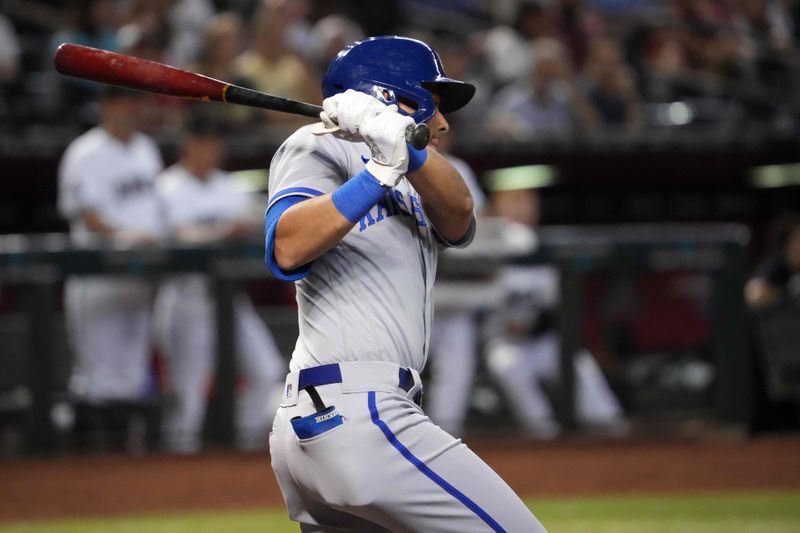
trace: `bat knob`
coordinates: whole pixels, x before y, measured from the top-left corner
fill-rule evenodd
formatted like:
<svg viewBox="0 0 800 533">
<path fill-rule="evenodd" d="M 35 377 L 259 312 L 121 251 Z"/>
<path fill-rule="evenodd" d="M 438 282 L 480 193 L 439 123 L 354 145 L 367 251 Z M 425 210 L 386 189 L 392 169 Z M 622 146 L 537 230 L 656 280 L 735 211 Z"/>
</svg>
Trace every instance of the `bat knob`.
<svg viewBox="0 0 800 533">
<path fill-rule="evenodd" d="M 430 139 L 430 130 L 426 124 L 422 123 L 411 126 L 406 130 L 406 141 L 418 150 L 426 147 Z"/>
</svg>

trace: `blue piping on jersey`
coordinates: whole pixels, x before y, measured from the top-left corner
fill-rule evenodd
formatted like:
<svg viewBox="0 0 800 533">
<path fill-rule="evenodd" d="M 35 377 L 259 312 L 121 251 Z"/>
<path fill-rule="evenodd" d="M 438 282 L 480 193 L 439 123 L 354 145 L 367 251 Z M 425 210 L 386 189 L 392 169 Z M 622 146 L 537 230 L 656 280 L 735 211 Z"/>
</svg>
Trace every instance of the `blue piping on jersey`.
<svg viewBox="0 0 800 533">
<path fill-rule="evenodd" d="M 292 195 L 279 198 L 273 205 L 268 208 L 265 217 L 265 261 L 271 273 L 278 279 L 284 281 L 296 281 L 305 277 L 313 265 L 313 261 L 301 266 L 291 271 L 285 271 L 280 268 L 274 257 L 275 235 L 280 217 L 287 209 L 296 204 L 308 199 L 307 196 Z M 292 190 L 288 189 L 281 193 Z"/>
<path fill-rule="evenodd" d="M 292 187 L 276 192 L 269 200 L 267 210 L 279 199 L 289 196 L 300 196 L 307 197 L 322 196 L 323 192 L 312 188 L 304 187 Z"/>
<path fill-rule="evenodd" d="M 380 419 L 376 404 L 376 391 L 368 391 L 368 405 L 372 421 L 383 433 L 386 438 L 394 448 L 398 450 L 404 458 L 414 465 L 418 470 L 463 504 L 485 522 L 493 531 L 505 533 L 505 530 L 483 509 L 468 497 L 445 480 L 418 458 L 400 442 L 385 422 Z"/>
</svg>

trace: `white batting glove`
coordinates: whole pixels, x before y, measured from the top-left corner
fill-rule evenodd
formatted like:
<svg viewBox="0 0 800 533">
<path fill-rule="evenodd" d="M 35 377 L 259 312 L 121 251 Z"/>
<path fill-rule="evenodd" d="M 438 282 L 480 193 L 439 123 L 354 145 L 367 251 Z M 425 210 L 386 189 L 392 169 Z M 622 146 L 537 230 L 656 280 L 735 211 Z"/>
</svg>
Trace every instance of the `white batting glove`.
<svg viewBox="0 0 800 533">
<path fill-rule="evenodd" d="M 386 109 L 386 105 L 370 95 L 349 89 L 348 90 L 325 99 L 322 104 L 323 110 L 320 114 L 320 118 L 327 128 L 338 127 L 340 131 L 333 134 L 338 137 L 353 142 L 359 142 L 364 139 L 360 133 L 360 128 L 364 121 L 377 115 Z"/>
<path fill-rule="evenodd" d="M 409 161 L 408 149 L 405 135 L 407 128 L 416 124 L 411 117 L 398 114 L 396 105 L 386 106 L 383 112 L 364 121 L 359 130 L 361 135 L 371 150 L 372 158 L 366 165 L 366 169 L 385 186 L 393 188 L 406 173 Z"/>
</svg>

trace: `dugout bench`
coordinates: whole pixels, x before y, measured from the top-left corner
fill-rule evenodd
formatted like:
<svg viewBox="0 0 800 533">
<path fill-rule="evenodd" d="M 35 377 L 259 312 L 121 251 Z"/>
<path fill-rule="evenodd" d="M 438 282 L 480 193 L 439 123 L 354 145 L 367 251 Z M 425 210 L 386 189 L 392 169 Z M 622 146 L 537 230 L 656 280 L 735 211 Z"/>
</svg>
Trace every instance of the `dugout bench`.
<svg viewBox="0 0 800 533">
<path fill-rule="evenodd" d="M 713 280 L 713 313 L 712 344 L 717 367 L 715 410 L 717 423 L 742 429 L 749 423 L 752 407 L 752 374 L 746 346 L 746 313 L 741 291 L 745 280 L 745 254 L 749 241 L 749 231 L 742 225 L 728 224 L 672 225 L 632 225 L 543 227 L 538 231 L 539 245 L 533 253 L 511 254 L 500 250 L 490 235 L 478 238 L 472 246 L 458 253 L 442 255 L 439 271 L 450 278 L 491 272 L 503 263 L 524 264 L 553 263 L 560 271 L 561 290 L 559 316 L 561 355 L 560 420 L 565 431 L 575 430 L 573 355 L 578 349 L 583 311 L 583 290 L 588 274 L 601 269 L 633 273 L 644 271 L 701 270 L 711 273 Z M 56 433 L 53 421 L 56 357 L 54 340 L 57 315 L 57 289 L 66 277 L 97 274 L 122 274 L 156 279 L 174 273 L 197 272 L 208 274 L 214 282 L 217 309 L 218 349 L 214 396 L 207 415 L 213 418 L 213 445 L 232 446 L 234 434 L 235 358 L 226 356 L 235 352 L 235 338 L 232 317 L 232 299 L 238 285 L 246 280 L 271 277 L 263 262 L 263 243 L 259 240 L 247 243 L 173 247 L 121 248 L 108 243 L 91 248 L 74 248 L 65 234 L 45 235 L 8 235 L 0 237 L 0 282 L 23 287 L 28 328 L 27 343 L 27 384 L 32 400 L 25 416 L 25 451 L 44 454 L 54 450 Z"/>
</svg>

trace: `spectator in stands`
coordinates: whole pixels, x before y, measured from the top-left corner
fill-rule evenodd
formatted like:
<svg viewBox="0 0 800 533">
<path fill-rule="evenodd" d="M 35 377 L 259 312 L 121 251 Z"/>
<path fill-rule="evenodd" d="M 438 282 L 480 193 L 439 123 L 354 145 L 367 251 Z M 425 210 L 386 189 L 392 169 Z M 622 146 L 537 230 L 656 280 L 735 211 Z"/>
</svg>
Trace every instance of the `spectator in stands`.
<svg viewBox="0 0 800 533">
<path fill-rule="evenodd" d="M 13 26 L 6 16 L 0 13 L 0 116 L 4 115 L 6 106 L 6 89 L 14 83 L 20 70 L 20 49 L 18 40 Z"/>
<path fill-rule="evenodd" d="M 133 0 L 127 4 L 127 8 L 122 18 L 123 25 L 133 25 L 137 26 L 142 34 L 158 34 L 165 43 L 170 41 L 172 37 L 172 33 L 168 18 L 168 13 L 171 2 L 170 0 Z"/>
<path fill-rule="evenodd" d="M 532 60 L 530 44 L 539 39 L 554 38 L 559 37 L 555 14 L 553 8 L 534 1 L 525 1 L 520 3 L 512 25 L 498 24 L 488 30 L 482 40 L 482 46 L 485 57 L 485 70 L 496 87 L 502 87 L 519 79 L 522 73 L 529 71 Z"/>
<path fill-rule="evenodd" d="M 593 41 L 606 33 L 606 22 L 590 8 L 584 0 L 562 0 L 557 3 L 556 12 L 557 27 L 560 38 L 569 51 L 572 62 L 578 68 L 582 68 L 593 46 Z"/>
<path fill-rule="evenodd" d="M 794 43 L 792 32 L 794 24 L 787 10 L 787 3 L 773 0 L 739 0 L 740 10 L 736 22 L 747 26 L 744 30 L 752 39 L 757 41 L 756 45 L 763 50 L 778 51 L 782 52 L 790 49 Z"/>
<path fill-rule="evenodd" d="M 760 309 L 772 306 L 784 302 L 791 302 L 800 303 L 800 215 L 793 214 L 785 216 L 777 221 L 773 247 L 756 269 L 755 273 L 745 286 L 745 297 L 749 306 L 754 309 Z"/>
<path fill-rule="evenodd" d="M 187 127 L 179 161 L 161 174 L 157 190 L 172 241 L 202 243 L 226 241 L 259 234 L 262 228 L 262 203 L 233 182 L 231 177 L 219 168 L 224 159 L 224 130 L 221 123 L 203 114 L 195 114 Z M 159 342 L 165 356 L 172 401 L 168 406 L 164 423 L 164 436 L 167 449 L 172 452 L 189 453 L 199 451 L 208 390 L 217 356 L 215 306 L 209 279 L 202 274 L 186 274 L 172 277 L 161 285 L 156 303 L 156 320 Z M 282 390 L 285 364 L 271 335 L 246 294 L 236 295 L 233 309 L 236 353 L 244 384 L 240 389 L 236 411 L 237 446 L 242 449 L 265 449 L 267 436 Z"/>
<path fill-rule="evenodd" d="M 14 81 L 20 69 L 20 47 L 14 27 L 6 16 L 0 13 L 0 84 L 3 84 Z"/>
<path fill-rule="evenodd" d="M 549 265 L 536 266 L 505 266 L 499 277 L 506 294 L 505 304 L 493 315 L 490 338 L 487 342 L 487 366 L 498 382 L 526 436 L 539 439 L 552 439 L 560 433 L 561 429 L 549 401 L 547 391 L 557 387 L 560 370 L 560 343 L 555 328 L 555 311 L 559 296 L 559 276 L 556 268 Z M 574 357 L 576 419 L 586 428 L 609 435 L 623 435 L 629 430 L 620 404 L 608 385 L 594 357 L 583 348 Z M 529 233 L 528 242 L 536 242 L 535 230 L 539 223 L 540 201 L 538 191 L 516 177 L 506 180 L 501 174 L 489 184 L 491 214 L 505 218 L 509 221 L 508 233 L 514 232 L 513 241 L 521 241 L 523 233 Z"/>
<path fill-rule="evenodd" d="M 752 56 L 757 79 L 768 87 L 787 90 L 797 85 L 798 79 L 793 64 L 798 58 L 792 33 L 793 23 L 787 11 L 785 3 L 772 0 L 739 0 L 740 9 L 736 21 L 743 42 Z"/>
<path fill-rule="evenodd" d="M 233 62 L 242 52 L 244 29 L 240 16 L 234 12 L 223 12 L 214 16 L 209 22 L 204 31 L 203 40 L 197 60 L 192 66 L 195 71 L 214 78 L 224 80 L 234 80 Z"/>
<path fill-rule="evenodd" d="M 217 14 L 210 21 L 204 32 L 202 46 L 196 63 L 191 66 L 191 70 L 214 78 L 227 81 L 246 86 L 250 82 L 239 78 L 233 67 L 234 61 L 242 53 L 244 29 L 241 18 L 237 13 L 229 11 Z M 233 127 L 241 128 L 252 115 L 250 111 L 242 106 L 212 105 L 207 106 L 207 113 L 214 115 L 217 120 L 224 122 Z"/>
<path fill-rule="evenodd" d="M 469 106 L 446 118 L 452 127 L 447 137 L 453 137 L 456 143 L 466 141 L 475 124 L 484 124 L 488 115 L 488 108 L 493 102 L 493 89 L 491 77 L 487 73 L 482 61 L 485 57 L 482 50 L 482 40 L 480 36 L 467 38 L 449 37 L 436 37 L 430 34 L 411 35 L 429 44 L 436 49 L 448 75 L 454 79 L 465 80 L 476 86 L 476 93 Z"/>
<path fill-rule="evenodd" d="M 100 125 L 74 140 L 65 151 L 59 169 L 59 210 L 69 222 L 72 239 L 77 246 L 98 245 L 111 238 L 117 245 L 140 245 L 154 242 L 162 230 L 160 213 L 154 187 L 154 178 L 163 167 L 159 149 L 151 139 L 137 131 L 141 93 L 105 86 L 103 90 Z M 70 389 L 77 403 L 77 424 L 94 434 L 103 435 L 117 416 L 122 417 L 123 427 L 127 427 L 131 417 L 139 407 L 146 406 L 150 400 L 151 312 L 151 284 L 145 280 L 115 275 L 95 275 L 68 279 L 65 285 L 65 310 L 68 334 L 74 357 Z"/>
<path fill-rule="evenodd" d="M 203 43 L 204 30 L 210 22 L 215 13 L 214 5 L 211 0 L 173 0 L 167 14 L 167 18 L 171 31 L 172 36 L 165 53 L 166 62 L 179 67 L 187 68 L 196 61 Z"/>
<path fill-rule="evenodd" d="M 136 39 L 148 42 L 160 41 L 158 58 L 150 56 L 146 58 L 162 61 L 175 66 L 186 68 L 196 59 L 202 42 L 203 31 L 214 13 L 214 8 L 210 0 L 134 0 L 129 2 L 123 18 L 124 25 L 120 32 L 122 36 L 130 32 L 140 34 L 147 37 Z"/>
<path fill-rule="evenodd" d="M 132 22 L 120 28 L 117 40 L 119 51 L 126 54 L 159 62 L 164 62 L 168 41 L 168 33 L 162 33 L 164 27 L 160 25 L 153 25 L 146 23 Z M 188 101 L 163 95 L 147 94 L 142 97 L 149 105 L 141 105 L 141 113 L 138 122 L 141 131 L 151 134 L 160 134 L 171 135 L 178 131 Z"/>
<path fill-rule="evenodd" d="M 746 55 L 742 40 L 735 30 L 734 23 L 734 8 L 729 3 L 716 0 L 680 0 L 674 4 L 680 27 L 680 37 L 686 52 L 687 62 L 696 75 L 709 77 L 708 82 L 718 82 L 718 78 L 742 79 L 746 70 Z"/>
<path fill-rule="evenodd" d="M 354 21 L 344 16 L 336 14 L 323 17 L 315 23 L 311 31 L 310 38 L 311 45 L 308 51 L 308 58 L 315 66 L 319 72 L 323 72 L 340 50 L 351 43 L 361 40 L 365 37 L 363 29 Z"/>
<path fill-rule="evenodd" d="M 287 49 L 299 57 L 307 58 L 309 51 L 313 46 L 312 37 L 312 25 L 309 19 L 311 8 L 311 0 L 262 0 L 283 22 L 284 31 L 283 33 L 284 43 Z"/>
<path fill-rule="evenodd" d="M 502 90 L 496 95 L 494 104 L 489 113 L 490 128 L 502 137 L 524 140 L 544 136 L 565 136 L 590 127 L 596 122 L 595 114 L 576 84 L 571 64 L 563 46 L 556 39 L 544 39 L 535 41 L 531 48 L 533 64 L 528 76 Z"/>
<path fill-rule="evenodd" d="M 121 27 L 117 34 L 117 46 L 120 52 L 130 55 L 158 62 L 166 62 L 165 53 L 168 42 L 168 33 L 164 27 L 132 22 Z"/>
<path fill-rule="evenodd" d="M 692 80 L 692 73 L 689 66 L 686 50 L 677 28 L 670 24 L 661 24 L 642 28 L 638 41 L 634 43 L 632 53 L 639 68 L 643 98 L 650 102 L 671 102 L 679 100 L 688 95 L 696 94 Z"/>
<path fill-rule="evenodd" d="M 117 14 L 115 10 L 114 0 L 72 0 L 66 5 L 65 27 L 55 33 L 53 37 L 51 49 L 55 50 L 58 45 L 64 42 L 71 42 L 104 49 L 116 50 L 116 33 L 118 26 Z"/>
<path fill-rule="evenodd" d="M 584 90 L 600 122 L 604 125 L 623 127 L 630 130 L 637 130 L 641 124 L 641 115 L 639 98 L 630 68 L 624 62 L 619 45 L 613 38 L 601 37 L 592 41 L 582 78 Z"/>
<path fill-rule="evenodd" d="M 51 42 L 49 57 L 53 54 L 58 46 L 65 42 L 70 42 L 110 50 L 117 50 L 117 37 L 118 21 L 113 0 L 72 0 L 67 4 L 65 18 L 65 26 L 53 35 Z M 98 84 L 73 78 L 61 77 L 60 81 L 63 89 L 63 99 L 68 105 L 79 104 L 95 99 L 101 90 Z"/>
<path fill-rule="evenodd" d="M 234 72 L 237 78 L 246 80 L 248 86 L 261 91 L 303 101 L 320 101 L 319 90 L 312 72 L 300 58 L 288 50 L 286 44 L 286 21 L 281 11 L 264 2 L 259 8 L 253 20 L 251 30 L 254 41 L 252 47 L 234 60 Z M 296 124 L 300 120 L 305 120 L 289 114 L 267 111 L 265 115 L 270 123 Z"/>
</svg>

